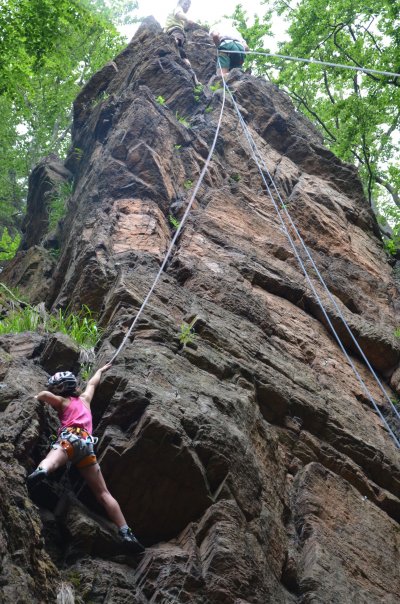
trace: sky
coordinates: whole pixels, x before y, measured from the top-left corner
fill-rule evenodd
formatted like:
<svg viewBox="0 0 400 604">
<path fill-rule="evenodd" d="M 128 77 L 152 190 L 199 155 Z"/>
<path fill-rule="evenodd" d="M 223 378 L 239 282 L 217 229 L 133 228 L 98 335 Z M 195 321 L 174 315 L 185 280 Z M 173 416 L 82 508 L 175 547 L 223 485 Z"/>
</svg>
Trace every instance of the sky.
<svg viewBox="0 0 400 604">
<path fill-rule="evenodd" d="M 267 7 L 258 0 L 192 0 L 191 8 L 187 14 L 189 18 L 195 21 L 207 22 L 211 25 L 215 24 L 225 16 L 233 14 L 236 5 L 240 3 L 247 13 L 250 25 L 253 21 L 253 15 L 257 14 L 261 17 L 265 14 Z M 177 4 L 177 0 L 138 0 L 139 7 L 136 15 L 143 17 L 153 15 L 159 23 L 163 26 L 167 15 Z M 282 19 L 277 18 L 276 22 L 274 22 L 274 29 L 278 34 L 281 41 L 284 34 L 285 26 Z M 130 31 L 124 31 L 128 38 L 132 37 L 135 29 L 131 27 Z M 273 50 L 274 44 L 269 40 L 269 48 Z"/>
</svg>

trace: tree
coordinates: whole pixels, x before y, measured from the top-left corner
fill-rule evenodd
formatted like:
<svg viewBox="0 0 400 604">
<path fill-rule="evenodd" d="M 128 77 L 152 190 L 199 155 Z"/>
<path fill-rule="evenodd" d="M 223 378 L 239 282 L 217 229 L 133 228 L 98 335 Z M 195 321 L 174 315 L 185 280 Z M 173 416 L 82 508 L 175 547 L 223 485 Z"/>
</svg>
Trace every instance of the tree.
<svg viewBox="0 0 400 604">
<path fill-rule="evenodd" d="M 0 5 L 0 110 L 2 117 L 0 124 L 0 237 L 2 227 L 7 226 L 11 233 L 16 233 L 23 213 L 28 174 L 41 157 L 51 152 L 63 155 L 69 145 L 69 134 L 72 103 L 83 83 L 99 68 L 122 49 L 125 43 L 115 26 L 117 22 L 133 21 L 132 13 L 137 6 L 136 2 L 125 0 L 114 0 L 111 9 L 105 0 L 3 0 Z"/>
<path fill-rule="evenodd" d="M 340 158 L 358 165 L 367 196 L 371 205 L 378 208 L 393 227 L 393 239 L 400 248 L 400 176 L 398 144 L 400 121 L 400 78 L 355 72 L 338 68 L 280 60 L 264 63 L 264 74 L 272 65 L 279 70 L 279 76 L 270 70 L 270 77 L 290 94 L 296 107 L 310 118 L 317 125 L 324 137 L 325 143 Z M 275 0 L 274 11 L 287 19 L 289 41 L 280 43 L 278 53 L 286 55 L 400 73 L 400 4 L 390 0 L 300 0 L 292 5 L 285 0 Z M 253 29 L 238 23 L 244 37 Z M 266 0 L 263 4 L 270 4 L 273 0 Z"/>
</svg>

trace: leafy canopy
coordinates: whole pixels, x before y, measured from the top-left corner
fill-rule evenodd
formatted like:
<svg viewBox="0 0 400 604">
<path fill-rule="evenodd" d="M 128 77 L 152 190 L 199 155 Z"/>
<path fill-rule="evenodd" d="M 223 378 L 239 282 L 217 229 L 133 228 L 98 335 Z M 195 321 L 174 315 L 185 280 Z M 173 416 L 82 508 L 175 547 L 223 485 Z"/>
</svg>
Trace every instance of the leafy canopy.
<svg viewBox="0 0 400 604">
<path fill-rule="evenodd" d="M 23 213 L 28 174 L 40 158 L 52 152 L 63 155 L 70 142 L 69 135 L 72 103 L 80 88 L 89 77 L 123 48 L 124 40 L 116 28 L 116 24 L 135 21 L 132 14 L 138 3 L 126 0 L 115 0 L 110 4 L 105 0 L 1 0 L 0 5 L 0 110 L 2 117 L 0 124 L 0 228 L 6 226 L 13 232 L 17 229 Z"/>
</svg>

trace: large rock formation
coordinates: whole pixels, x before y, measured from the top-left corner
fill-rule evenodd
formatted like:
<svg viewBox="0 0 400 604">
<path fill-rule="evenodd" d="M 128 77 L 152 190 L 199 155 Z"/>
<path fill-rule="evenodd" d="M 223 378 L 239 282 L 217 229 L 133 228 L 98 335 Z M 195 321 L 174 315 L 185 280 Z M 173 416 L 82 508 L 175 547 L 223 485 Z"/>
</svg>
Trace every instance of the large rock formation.
<svg viewBox="0 0 400 604">
<path fill-rule="evenodd" d="M 65 341 L 36 334 L 1 338 L 0 430 L 1 596 L 4 602 L 54 602 L 63 582 L 75 590 L 75 602 L 238 604 L 321 603 L 393 604 L 398 603 L 400 547 L 400 454 L 330 332 L 326 320 L 285 236 L 228 98 L 217 147 L 193 209 L 168 266 L 135 331 L 97 391 L 93 406 L 99 458 L 107 483 L 147 551 L 139 561 L 122 552 L 111 528 L 73 471 L 41 485 L 29 499 L 24 479 L 45 452 L 46 437 L 55 427 L 55 415 L 32 398 L 54 366 L 77 364 L 77 351 Z M 112 356 L 151 285 L 174 231 L 169 216 L 180 218 L 213 140 L 223 92 L 206 87 L 195 95 L 192 75 L 156 22 L 147 19 L 125 51 L 93 77 L 75 101 L 72 151 L 63 167 L 51 159 L 41 165 L 32 181 L 25 247 L 3 272 L 7 283 L 34 292 L 35 301 L 44 300 L 49 308 L 87 306 L 98 312 L 104 333 L 96 355 L 99 366 Z M 281 194 L 335 300 L 392 398 L 400 391 L 400 346 L 393 334 L 399 323 L 399 294 L 355 168 L 340 161 L 322 146 L 319 134 L 272 84 L 235 70 L 227 81 Z M 29 230 L 44 210 L 53 172 L 57 181 L 72 174 L 74 186 L 66 216 L 53 236 Z M 384 414 L 388 415 L 388 404 L 358 354 L 331 300 L 316 286 L 354 364 Z M 215 70 L 215 52 L 201 28 L 190 34 L 188 53 L 200 80 L 206 85 Z M 195 340 L 182 345 L 179 336 L 181 324 L 195 319 Z M 59 245 L 60 255 L 49 252 Z"/>
</svg>

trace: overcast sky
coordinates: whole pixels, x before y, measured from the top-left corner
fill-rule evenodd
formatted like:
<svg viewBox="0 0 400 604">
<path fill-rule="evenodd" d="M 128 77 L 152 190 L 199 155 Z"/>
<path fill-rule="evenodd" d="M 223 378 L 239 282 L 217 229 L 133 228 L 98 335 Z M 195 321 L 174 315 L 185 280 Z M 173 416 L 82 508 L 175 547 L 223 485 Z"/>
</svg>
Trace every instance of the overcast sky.
<svg viewBox="0 0 400 604">
<path fill-rule="evenodd" d="M 252 22 L 254 13 L 262 17 L 266 11 L 266 6 L 262 4 L 259 0 L 225 0 L 221 1 L 215 0 L 192 0 L 191 8 L 188 13 L 188 17 L 195 21 L 198 20 L 209 23 L 211 25 L 216 23 L 226 15 L 232 15 L 236 5 L 240 3 L 246 11 L 249 18 L 249 22 Z M 159 23 L 163 26 L 167 15 L 177 4 L 177 0 L 138 0 L 139 8 L 136 14 L 142 17 L 153 15 Z M 281 19 L 277 19 L 275 23 L 274 28 L 280 41 L 283 38 L 285 26 Z M 132 27 L 126 32 L 128 38 L 132 37 L 134 30 Z M 272 50 L 275 45 L 269 40 L 269 46 Z"/>
</svg>

